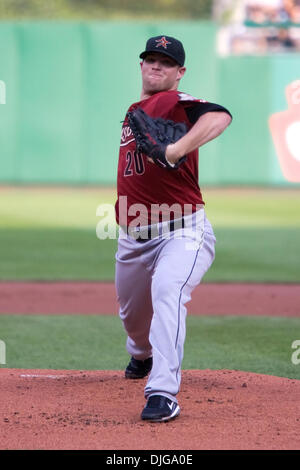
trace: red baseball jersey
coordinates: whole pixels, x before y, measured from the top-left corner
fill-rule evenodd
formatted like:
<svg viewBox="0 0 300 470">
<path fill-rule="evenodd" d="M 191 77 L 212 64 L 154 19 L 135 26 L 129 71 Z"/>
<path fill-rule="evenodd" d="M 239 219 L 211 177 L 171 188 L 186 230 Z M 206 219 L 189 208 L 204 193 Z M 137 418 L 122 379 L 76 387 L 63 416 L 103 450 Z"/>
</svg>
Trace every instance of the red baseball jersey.
<svg viewBox="0 0 300 470">
<path fill-rule="evenodd" d="M 186 160 L 175 170 L 168 170 L 150 162 L 145 154 L 137 152 L 135 140 L 126 118 L 125 118 L 122 129 L 119 156 L 117 184 L 117 191 L 118 197 L 115 207 L 117 224 L 127 227 L 133 219 L 139 218 L 139 225 L 149 225 L 165 219 L 164 214 L 170 219 L 175 219 L 186 215 L 186 208 L 192 213 L 205 204 L 201 192 L 198 182 L 198 149 L 188 154 Z M 151 117 L 160 117 L 178 122 L 185 122 L 189 129 L 202 114 L 211 111 L 224 111 L 230 114 L 228 110 L 219 105 L 195 98 L 182 92 L 172 90 L 157 93 L 146 99 L 131 105 L 128 111 L 132 111 L 140 106 Z"/>
</svg>

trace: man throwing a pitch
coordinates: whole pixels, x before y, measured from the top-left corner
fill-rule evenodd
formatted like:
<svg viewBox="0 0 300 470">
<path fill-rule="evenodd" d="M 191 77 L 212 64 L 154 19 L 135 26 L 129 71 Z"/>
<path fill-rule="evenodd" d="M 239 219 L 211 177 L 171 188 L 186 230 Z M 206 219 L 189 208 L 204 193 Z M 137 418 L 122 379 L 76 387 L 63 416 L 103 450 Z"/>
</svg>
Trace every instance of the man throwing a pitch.
<svg viewBox="0 0 300 470">
<path fill-rule="evenodd" d="M 127 334 L 127 350 L 131 358 L 125 372 L 126 379 L 141 379 L 148 376 L 144 391 L 146 403 L 141 415 L 142 420 L 160 422 L 167 421 L 179 415 L 180 409 L 177 397 L 180 388 L 186 326 L 186 304 L 191 298 L 191 294 L 213 262 L 215 251 L 215 238 L 213 230 L 205 214 L 203 198 L 198 183 L 198 149 L 221 134 L 230 123 L 232 118 L 230 112 L 222 106 L 201 99 L 197 99 L 178 90 L 180 81 L 185 73 L 185 54 L 182 42 L 172 37 L 164 35 L 150 38 L 147 42 L 145 51 L 140 54 L 141 64 L 142 88 L 140 100 L 129 107 L 122 128 L 118 169 L 118 198 L 116 204 L 116 219 L 120 229 L 116 259 L 116 287 L 120 310 L 119 314 Z"/>
</svg>

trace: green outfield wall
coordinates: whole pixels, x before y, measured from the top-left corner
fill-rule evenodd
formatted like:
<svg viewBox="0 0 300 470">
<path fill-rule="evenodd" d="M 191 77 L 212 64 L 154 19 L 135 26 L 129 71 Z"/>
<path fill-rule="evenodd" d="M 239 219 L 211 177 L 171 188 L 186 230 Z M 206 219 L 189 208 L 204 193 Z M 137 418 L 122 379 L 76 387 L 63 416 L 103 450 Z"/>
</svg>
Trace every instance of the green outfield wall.
<svg viewBox="0 0 300 470">
<path fill-rule="evenodd" d="M 230 109 L 234 117 L 231 127 L 219 139 L 208 144 L 200 150 L 200 181 L 204 184 L 286 184 L 281 172 L 269 133 L 267 120 L 271 113 L 285 109 L 284 87 L 290 82 L 300 78 L 299 56 L 245 57 L 219 58 L 216 52 L 216 26 L 209 22 L 164 22 L 158 23 L 134 22 L 23 22 L 17 23 L 1 22 L 0 27 L 0 85 L 0 143 L 0 183 L 93 183 L 115 184 L 121 124 L 128 105 L 139 99 L 141 83 L 138 56 L 149 36 L 163 34 L 176 36 L 184 42 L 187 54 L 187 72 L 181 83 L 181 90 L 198 97 L 222 104 Z"/>
</svg>

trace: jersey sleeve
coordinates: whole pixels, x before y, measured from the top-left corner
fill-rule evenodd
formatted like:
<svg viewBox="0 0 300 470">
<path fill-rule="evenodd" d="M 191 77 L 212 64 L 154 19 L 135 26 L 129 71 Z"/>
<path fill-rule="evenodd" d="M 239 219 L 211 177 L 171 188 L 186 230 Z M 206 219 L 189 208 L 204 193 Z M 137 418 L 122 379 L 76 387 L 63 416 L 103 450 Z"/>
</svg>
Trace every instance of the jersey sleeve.
<svg viewBox="0 0 300 470">
<path fill-rule="evenodd" d="M 183 106 L 185 110 L 187 116 L 191 124 L 194 124 L 200 117 L 208 112 L 226 112 L 232 119 L 232 115 L 228 109 L 218 104 L 209 102 L 205 100 L 195 98 L 190 95 L 183 93 L 178 93 L 179 101 Z"/>
<path fill-rule="evenodd" d="M 228 109 L 220 105 L 214 103 L 206 102 L 193 102 L 191 106 L 186 106 L 185 109 L 188 118 L 192 125 L 193 124 L 199 119 L 199 117 L 209 112 L 225 112 L 230 115 L 231 119 L 233 117 L 232 116 Z"/>
</svg>

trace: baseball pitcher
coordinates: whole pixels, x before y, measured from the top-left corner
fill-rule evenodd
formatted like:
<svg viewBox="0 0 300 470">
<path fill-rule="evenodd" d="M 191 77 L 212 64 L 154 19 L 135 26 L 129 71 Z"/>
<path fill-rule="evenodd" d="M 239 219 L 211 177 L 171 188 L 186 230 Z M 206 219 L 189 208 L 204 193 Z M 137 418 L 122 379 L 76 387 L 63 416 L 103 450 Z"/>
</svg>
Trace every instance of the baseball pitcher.
<svg viewBox="0 0 300 470">
<path fill-rule="evenodd" d="M 146 49 L 140 54 L 141 62 L 142 89 L 139 101 L 130 106 L 123 122 L 119 155 L 117 186 L 116 219 L 119 226 L 118 249 L 116 255 L 116 288 L 120 309 L 119 313 L 127 334 L 127 350 L 131 358 L 125 372 L 126 379 L 141 379 L 148 376 L 144 391 L 146 402 L 141 415 L 142 420 L 159 422 L 167 421 L 179 415 L 180 411 L 177 396 L 180 389 L 182 363 L 186 330 L 186 303 L 190 301 L 192 293 L 214 260 L 216 241 L 212 227 L 205 214 L 205 204 L 198 182 L 198 149 L 221 134 L 232 121 L 231 113 L 220 105 L 195 98 L 178 90 L 180 81 L 185 73 L 185 53 L 182 43 L 173 37 L 164 35 L 150 38 L 146 44 Z"/>
</svg>

